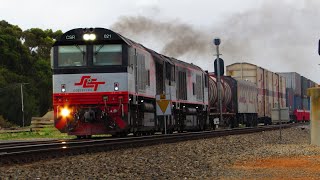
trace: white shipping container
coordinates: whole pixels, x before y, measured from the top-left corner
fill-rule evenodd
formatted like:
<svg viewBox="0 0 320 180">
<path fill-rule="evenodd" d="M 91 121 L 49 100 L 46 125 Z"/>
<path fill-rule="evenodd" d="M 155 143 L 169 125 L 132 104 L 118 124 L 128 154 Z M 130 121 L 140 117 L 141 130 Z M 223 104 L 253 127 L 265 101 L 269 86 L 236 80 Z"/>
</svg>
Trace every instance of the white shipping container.
<svg viewBox="0 0 320 180">
<path fill-rule="evenodd" d="M 265 116 L 270 117 L 271 117 L 271 110 L 273 106 L 273 94 L 272 96 L 273 88 L 273 73 L 267 70 L 265 70 L 266 78 L 265 77 L 266 81 L 266 87 L 265 100 L 266 98 L 265 105 Z"/>
<path fill-rule="evenodd" d="M 286 78 L 281 76 L 280 74 L 279 81 L 279 89 L 280 105 L 281 108 L 287 107 L 286 104 Z"/>
<path fill-rule="evenodd" d="M 273 81 L 272 85 L 273 83 L 272 91 L 273 101 L 272 108 L 273 108 L 277 105 L 279 104 L 279 75 L 275 73 L 273 73 Z"/>
<path fill-rule="evenodd" d="M 257 80 L 258 96 L 258 117 L 264 117 L 265 115 L 265 88 L 264 73 L 264 69 L 256 66 L 257 74 Z"/>
<path fill-rule="evenodd" d="M 280 107 L 286 107 L 285 97 L 286 91 L 286 86 L 282 83 L 286 83 L 285 79 L 279 79 L 279 75 L 275 73 L 269 71 L 253 64 L 247 63 L 235 63 L 226 67 L 227 75 L 231 76 L 236 79 L 239 80 L 239 79 L 251 81 L 251 82 L 255 83 L 258 89 L 258 101 L 257 99 L 258 107 L 258 116 L 259 118 L 263 117 L 267 117 L 271 118 L 271 110 L 276 104 L 280 103 Z M 280 83 L 283 84 L 281 87 Z"/>
<path fill-rule="evenodd" d="M 237 95 L 238 109 L 238 113 L 257 113 L 258 108 L 258 104 L 257 99 L 258 92 L 257 88 L 255 84 L 249 81 L 238 80 L 237 83 Z"/>
<path fill-rule="evenodd" d="M 226 74 L 236 79 L 237 80 L 245 80 L 249 81 L 253 83 L 257 86 L 258 94 L 258 109 L 257 114 L 258 112 L 258 117 L 264 117 L 265 115 L 265 102 L 266 102 L 264 94 L 265 94 L 265 83 L 267 83 L 263 80 L 265 79 L 264 69 L 253 64 L 247 63 L 235 63 L 226 67 Z"/>
</svg>

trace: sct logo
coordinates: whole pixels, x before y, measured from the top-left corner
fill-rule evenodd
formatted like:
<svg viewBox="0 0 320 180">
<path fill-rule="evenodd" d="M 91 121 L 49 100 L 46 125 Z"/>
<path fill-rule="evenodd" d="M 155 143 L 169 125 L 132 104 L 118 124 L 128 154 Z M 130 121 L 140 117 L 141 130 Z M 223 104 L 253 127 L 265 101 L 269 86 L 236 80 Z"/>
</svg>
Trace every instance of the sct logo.
<svg viewBox="0 0 320 180">
<path fill-rule="evenodd" d="M 91 78 L 91 76 L 82 76 L 80 80 L 80 82 L 73 84 L 76 86 L 82 86 L 84 88 L 93 88 L 94 92 L 95 91 L 97 90 L 99 85 L 101 84 L 105 84 L 105 82 L 98 82 L 96 78 L 92 79 L 94 78 Z"/>
</svg>

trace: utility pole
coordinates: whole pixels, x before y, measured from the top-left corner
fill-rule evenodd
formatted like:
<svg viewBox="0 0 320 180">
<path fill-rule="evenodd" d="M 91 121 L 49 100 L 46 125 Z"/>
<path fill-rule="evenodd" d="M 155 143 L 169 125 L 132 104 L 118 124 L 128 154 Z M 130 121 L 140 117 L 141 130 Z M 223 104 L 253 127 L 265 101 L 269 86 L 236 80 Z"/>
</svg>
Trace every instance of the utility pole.
<svg viewBox="0 0 320 180">
<path fill-rule="evenodd" d="M 21 91 L 21 106 L 22 114 L 22 118 L 23 128 L 25 126 L 24 113 L 24 104 L 23 89 L 23 85 L 28 84 L 30 83 L 21 83 L 20 85 L 21 89 L 20 87 Z"/>
<path fill-rule="evenodd" d="M 216 49 L 217 55 L 216 53 L 217 59 L 216 58 L 217 62 L 217 90 L 218 96 L 219 108 L 220 118 L 220 122 L 224 121 L 223 120 L 222 113 L 222 106 L 221 89 L 219 89 L 223 86 L 221 84 L 220 69 L 220 61 L 219 54 L 220 56 L 219 51 L 219 46 L 221 42 L 222 41 L 218 38 L 214 39 L 214 44 L 216 45 Z"/>
<path fill-rule="evenodd" d="M 280 103 L 278 103 L 278 112 L 279 112 L 278 116 L 280 123 L 279 130 L 280 128 L 280 145 L 282 142 L 282 123 L 281 110 Z"/>
</svg>

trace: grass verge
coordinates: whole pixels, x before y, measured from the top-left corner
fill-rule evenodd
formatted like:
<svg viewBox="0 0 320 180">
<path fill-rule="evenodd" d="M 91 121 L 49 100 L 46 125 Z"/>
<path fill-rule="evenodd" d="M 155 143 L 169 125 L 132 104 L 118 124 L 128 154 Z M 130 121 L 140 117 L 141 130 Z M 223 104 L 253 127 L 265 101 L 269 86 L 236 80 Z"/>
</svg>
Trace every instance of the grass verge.
<svg viewBox="0 0 320 180">
<path fill-rule="evenodd" d="M 52 126 L 53 127 L 47 127 L 42 129 L 38 131 L 28 132 L 7 133 L 0 134 L 0 140 L 23 140 L 40 139 L 38 140 L 45 139 L 72 139 L 76 137 L 77 136 L 72 136 L 65 134 L 67 133 L 62 133 Z"/>
</svg>

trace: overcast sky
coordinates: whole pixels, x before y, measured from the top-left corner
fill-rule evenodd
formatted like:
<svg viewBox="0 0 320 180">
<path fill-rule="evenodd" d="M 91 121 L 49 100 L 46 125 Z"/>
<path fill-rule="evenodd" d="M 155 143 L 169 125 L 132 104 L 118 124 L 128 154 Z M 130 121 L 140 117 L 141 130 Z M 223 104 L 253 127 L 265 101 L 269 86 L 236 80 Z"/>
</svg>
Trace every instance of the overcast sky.
<svg viewBox="0 0 320 180">
<path fill-rule="evenodd" d="M 192 62 L 209 71 L 213 71 L 213 50 L 212 39 L 219 36 L 222 40 L 221 51 L 226 65 L 236 62 L 246 61 L 258 65 L 275 72 L 295 71 L 315 81 L 320 84 L 320 58 L 317 53 L 317 45 L 320 34 L 320 10 L 320 2 L 316 0 L 199 0 L 118 0 L 114 1 L 108 0 L 30 0 L 26 1 L 18 0 L 0 0 L 0 18 L 20 27 L 24 30 L 36 27 L 40 28 L 66 31 L 77 27 L 99 27 L 110 28 L 148 47 L 165 54 L 188 62 Z"/>
</svg>

